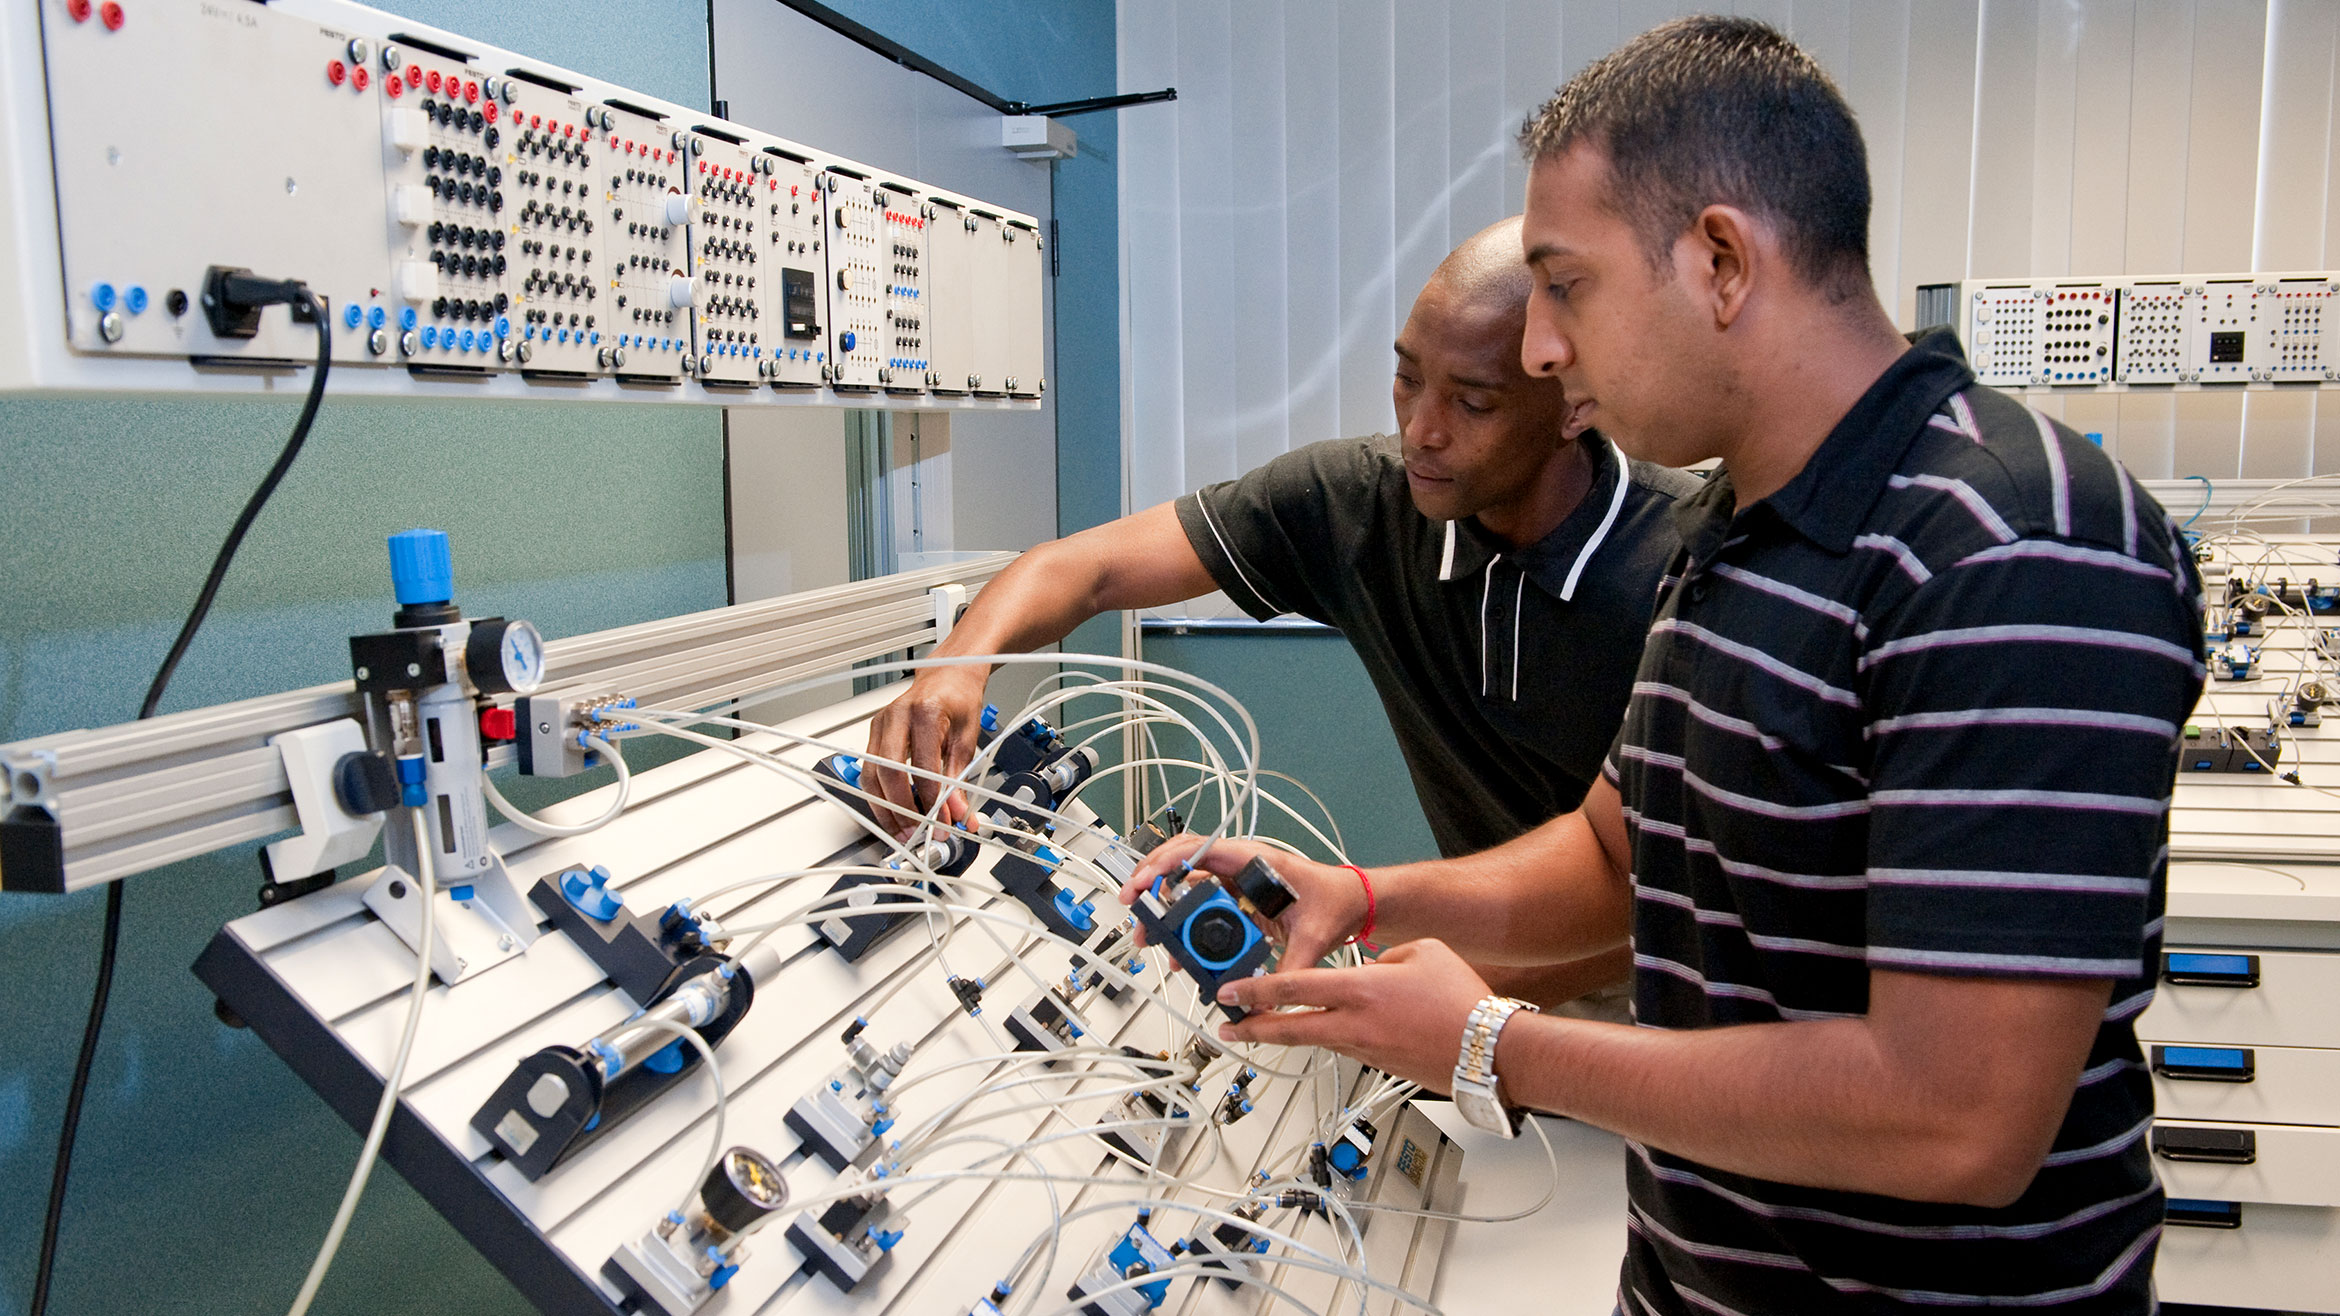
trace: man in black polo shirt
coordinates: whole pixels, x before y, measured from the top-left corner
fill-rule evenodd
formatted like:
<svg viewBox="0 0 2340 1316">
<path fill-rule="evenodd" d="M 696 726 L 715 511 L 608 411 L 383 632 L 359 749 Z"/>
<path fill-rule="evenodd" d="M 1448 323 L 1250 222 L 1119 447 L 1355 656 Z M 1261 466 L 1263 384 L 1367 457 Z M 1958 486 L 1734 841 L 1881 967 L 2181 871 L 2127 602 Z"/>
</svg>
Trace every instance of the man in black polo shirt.
<svg viewBox="0 0 2340 1316">
<path fill-rule="evenodd" d="M 1297 969 L 1233 986 L 1222 1000 L 1315 1012 L 1252 1014 L 1231 1037 L 1328 1045 L 1454 1094 L 1466 1117 L 1503 1132 L 1521 1106 L 1571 1115 L 1624 1134 L 1630 1146 L 1628 1248 L 1618 1305 L 1638 1316 L 1915 1311 L 2002 1305 L 2055 1313 L 2147 1313 L 2163 1202 L 2146 1149 L 2152 1091 L 2131 1023 L 2153 996 L 2176 743 L 2202 684 L 2199 580 L 2165 513 L 2100 451 L 2017 401 L 1977 386 L 1956 352 L 1904 344 L 1875 298 L 1866 269 L 1867 178 L 1858 128 L 1830 82 L 1792 42 L 1752 20 L 1699 18 L 1658 27 L 1583 71 L 1530 123 L 1526 255 L 1539 280 L 1523 350 L 1531 373 L 1557 377 L 1629 451 L 1672 464 L 1719 456 L 1724 471 L 1678 509 L 1684 533 L 1620 735 L 1583 809 L 1484 857 L 1374 873 L 1383 939 L 1415 938 L 1359 970 Z M 1532 1015 L 1491 994 L 1460 955 L 1495 963 L 1589 953 L 1631 932 L 1637 1028 Z M 1282 919 L 1289 963 L 1306 964 L 1365 917 L 1349 875 L 1278 859 L 1301 899 Z M 1183 840 L 1149 860 L 1135 886 L 1192 856 Z M 1225 872 L 1247 852 L 1229 843 L 1201 864 Z"/>
<path fill-rule="evenodd" d="M 1401 435 L 1322 442 L 1284 455 L 1245 476 L 1032 550 L 988 585 L 937 652 L 942 655 L 1028 651 L 1055 640 L 1100 611 L 1161 606 L 1220 589 L 1257 619 L 1292 612 L 1340 629 L 1355 647 L 1385 706 L 1440 851 L 1460 855 L 1508 840 L 1576 806 L 1594 780 L 1627 698 L 1663 567 L 1678 546 L 1670 511 L 1696 478 L 1628 460 L 1596 432 L 1575 433 L 1560 383 L 1526 376 L 1517 351 L 1529 289 L 1515 217 L 1484 230 L 1451 253 L 1421 292 L 1397 341 L 1393 396 Z M 929 668 L 871 724 L 871 753 L 955 773 L 973 756 L 986 668 Z M 1536 991 L 1550 999 L 1623 977 L 1623 957 L 1609 957 Z M 905 809 L 931 806 L 934 786 L 879 768 L 876 791 Z"/>
</svg>

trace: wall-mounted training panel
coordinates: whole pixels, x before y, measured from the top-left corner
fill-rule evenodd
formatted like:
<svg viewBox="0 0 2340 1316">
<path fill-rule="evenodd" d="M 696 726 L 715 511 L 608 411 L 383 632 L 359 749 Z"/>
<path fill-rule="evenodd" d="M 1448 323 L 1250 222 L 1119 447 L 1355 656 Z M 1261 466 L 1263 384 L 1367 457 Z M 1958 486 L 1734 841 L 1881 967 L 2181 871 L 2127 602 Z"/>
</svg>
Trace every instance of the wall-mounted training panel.
<svg viewBox="0 0 2340 1316">
<path fill-rule="evenodd" d="M 342 0 L 150 0 L 126 7 L 39 0 L 0 11 L 0 110 L 11 161 L 0 174 L 0 391 L 279 390 L 315 356 L 317 332 L 282 305 L 243 310 L 221 291 L 228 271 L 305 282 L 326 304 L 339 391 L 415 395 L 1029 407 L 1042 391 L 1038 238 L 1031 221 L 777 137 Z M 960 325 L 959 362 L 945 372 L 932 347 L 939 315 Z M 979 242 L 963 221 L 978 213 L 1022 240 Z M 941 245 L 939 269 L 930 234 L 943 221 L 970 240 Z M 976 363 L 983 353 L 1016 357 L 1013 367 Z"/>
<path fill-rule="evenodd" d="M 1994 387 L 2103 390 L 2340 383 L 2340 339 L 2329 331 L 2340 324 L 2340 273 L 2300 273 L 2086 279 L 1974 280 L 1919 288 L 1919 320 L 1956 327 L 1979 379 Z"/>
</svg>

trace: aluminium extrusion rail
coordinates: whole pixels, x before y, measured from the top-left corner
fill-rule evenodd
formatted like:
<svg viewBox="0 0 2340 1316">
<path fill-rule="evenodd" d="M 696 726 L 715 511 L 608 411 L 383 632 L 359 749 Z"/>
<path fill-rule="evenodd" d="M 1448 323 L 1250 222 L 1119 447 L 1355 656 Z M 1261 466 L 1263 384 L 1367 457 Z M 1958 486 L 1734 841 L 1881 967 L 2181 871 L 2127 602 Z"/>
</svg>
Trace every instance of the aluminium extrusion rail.
<svg viewBox="0 0 2340 1316">
<path fill-rule="evenodd" d="M 280 754 L 268 741 L 283 732 L 363 714 L 352 682 L 345 681 L 92 730 L 70 731 L 0 746 L 0 766 L 7 778 L 6 812 L 0 816 L 0 890 L 59 894 L 80 890 L 299 826 Z M 548 643 L 545 695 L 608 693 L 631 696 L 646 706 L 703 707 L 932 641 L 937 624 L 928 590 L 951 584 L 976 589 L 1003 570 L 1015 555 L 998 552 L 871 580 L 603 631 Z M 491 767 L 510 761 L 509 746 L 491 752 Z"/>
</svg>

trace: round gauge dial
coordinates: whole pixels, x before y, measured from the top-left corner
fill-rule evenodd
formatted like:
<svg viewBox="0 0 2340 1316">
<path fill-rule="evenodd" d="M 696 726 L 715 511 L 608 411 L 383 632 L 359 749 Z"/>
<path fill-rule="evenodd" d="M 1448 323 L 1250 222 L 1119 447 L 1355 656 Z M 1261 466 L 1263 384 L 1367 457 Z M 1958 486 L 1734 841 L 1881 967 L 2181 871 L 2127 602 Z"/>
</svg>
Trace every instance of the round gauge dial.
<svg viewBox="0 0 2340 1316">
<path fill-rule="evenodd" d="M 531 693 L 541 686 L 545 675 L 544 642 L 539 632 L 528 621 L 491 618 L 475 621 L 465 648 L 465 666 L 473 684 L 482 694 Z"/>
</svg>

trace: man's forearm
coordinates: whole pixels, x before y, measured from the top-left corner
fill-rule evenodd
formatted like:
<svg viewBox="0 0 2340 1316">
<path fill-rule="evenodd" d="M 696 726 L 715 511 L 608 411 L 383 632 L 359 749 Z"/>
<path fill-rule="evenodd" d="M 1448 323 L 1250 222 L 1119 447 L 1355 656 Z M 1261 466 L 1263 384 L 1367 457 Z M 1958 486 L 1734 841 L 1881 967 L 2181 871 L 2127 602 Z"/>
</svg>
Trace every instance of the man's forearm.
<svg viewBox="0 0 2340 1316">
<path fill-rule="evenodd" d="M 1096 613 L 1085 578 L 1066 582 L 1061 541 L 1041 545 L 1025 553 L 986 585 L 933 654 L 938 657 L 1029 652 L 1059 640 Z"/>
<path fill-rule="evenodd" d="M 1491 965 L 1543 965 L 1597 955 L 1622 945 L 1628 932 L 1629 889 L 1612 866 L 1585 811 L 1559 817 L 1501 846 L 1466 857 L 1373 869 L 1376 904 L 1375 940 L 1386 945 L 1430 936 L 1444 941 L 1470 961 Z"/>
<path fill-rule="evenodd" d="M 1081 623 L 1105 612 L 1165 605 L 1210 592 L 1216 585 L 1180 527 L 1173 504 L 1163 504 L 1031 549 L 985 586 L 935 654 L 945 656 L 1031 651 L 1062 639 Z"/>
<path fill-rule="evenodd" d="M 1971 1008 L 1931 1029 L 1918 1026 L 1937 1006 L 1905 1011 L 1885 1001 L 1886 1016 L 1666 1030 L 1521 1014 L 1505 1026 L 1496 1058 L 1505 1098 L 1514 1105 L 1570 1116 L 1706 1165 L 1773 1181 L 1931 1201 L 2000 1206 L 2020 1194 L 2035 1172 L 2063 1113 L 2110 984 L 2098 980 L 2054 983 L 1953 980 L 1914 986 Z"/>
</svg>

